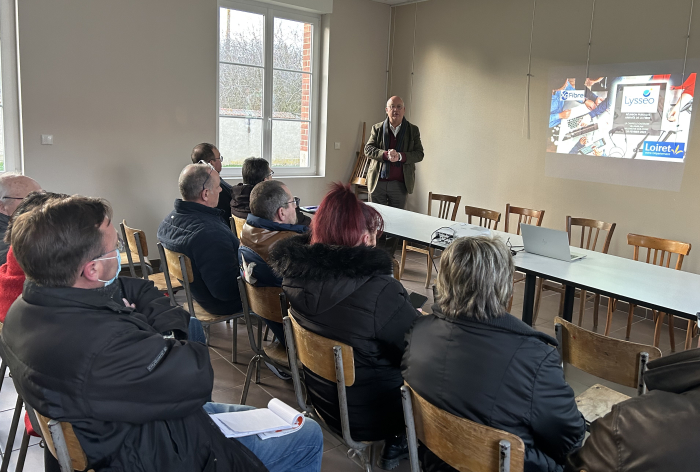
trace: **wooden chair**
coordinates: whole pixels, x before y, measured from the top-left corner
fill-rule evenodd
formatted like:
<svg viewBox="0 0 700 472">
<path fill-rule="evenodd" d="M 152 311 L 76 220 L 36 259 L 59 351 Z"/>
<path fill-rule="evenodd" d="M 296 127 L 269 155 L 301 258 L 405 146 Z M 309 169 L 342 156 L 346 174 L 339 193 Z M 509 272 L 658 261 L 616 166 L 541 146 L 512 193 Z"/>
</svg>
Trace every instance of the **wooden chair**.
<svg viewBox="0 0 700 472">
<path fill-rule="evenodd" d="M 450 220 L 455 221 L 459 205 L 461 200 L 461 196 L 452 196 L 429 193 L 428 204 L 428 215 L 431 215 L 432 207 L 434 202 L 439 202 L 439 207 L 437 217 Z M 403 243 L 399 273 L 399 280 L 403 277 L 407 251 L 412 251 L 421 253 L 427 255 L 427 275 L 425 284 L 425 288 L 428 288 L 432 279 L 432 267 L 435 249 L 431 247 L 424 248 L 411 246 L 410 247 L 404 239 Z"/>
<path fill-rule="evenodd" d="M 135 263 L 139 263 L 141 267 L 141 274 L 144 279 L 152 281 L 157 289 L 161 291 L 166 292 L 168 288 L 165 278 L 165 272 L 161 271 L 160 273 L 154 274 L 152 269 L 146 264 L 148 253 L 148 247 L 144 231 L 129 227 L 124 219 L 120 225 L 126 253 L 128 261 L 128 266 L 132 277 L 136 277 L 136 272 L 134 266 Z M 175 279 L 171 277 L 170 281 L 173 291 L 181 290 L 184 287 Z M 132 253 L 136 255 L 135 262 L 132 256 Z"/>
<path fill-rule="evenodd" d="M 70 423 L 66 422 L 61 422 L 45 417 L 34 410 L 33 412 L 39 424 L 44 441 L 52 454 L 58 461 L 62 472 L 66 472 L 75 470 L 84 471 L 88 465 L 87 457 L 78 440 Z"/>
<path fill-rule="evenodd" d="M 505 228 L 506 233 L 510 232 L 510 214 L 518 215 L 518 222 L 517 222 L 515 234 L 520 235 L 520 227 L 521 223 L 529 224 L 533 224 L 537 226 L 541 226 L 545 211 L 546 210 L 535 210 L 522 207 L 516 207 L 512 206 L 506 203 Z M 534 305 L 536 313 L 539 302 L 543 280 L 538 277 L 536 288 L 536 293 Z M 514 284 L 525 281 L 525 276 L 518 277 L 514 276 Z M 511 297 L 507 309 L 509 313 L 511 310 L 513 301 L 513 297 Z M 536 319 L 533 315 L 533 325 Z"/>
<path fill-rule="evenodd" d="M 210 325 L 224 321 L 233 320 L 232 349 L 232 362 L 237 363 L 237 335 L 238 319 L 244 316 L 242 312 L 224 315 L 216 315 L 209 312 L 202 307 L 193 299 L 190 288 L 190 284 L 194 281 L 193 273 L 190 259 L 184 254 L 169 250 L 158 241 L 158 247 L 161 258 L 161 264 L 166 275 L 166 282 L 168 286 L 168 293 L 173 303 L 175 303 L 173 288 L 170 283 L 170 278 L 174 277 L 183 285 L 187 301 L 187 309 L 191 316 L 195 317 L 202 323 L 208 346 L 210 339 Z"/>
<path fill-rule="evenodd" d="M 401 389 L 409 449 L 411 472 L 420 472 L 417 449 L 417 440 L 450 466 L 459 471 L 472 472 L 522 472 L 524 468 L 525 447 L 521 438 L 513 434 L 477 423 L 454 415 L 433 405 L 416 393 L 409 385 L 405 384 Z"/>
<path fill-rule="evenodd" d="M 349 448 L 348 455 L 353 454 L 359 458 L 362 468 L 367 472 L 372 472 L 373 442 L 360 442 L 353 440 L 350 431 L 346 389 L 355 383 L 355 370 L 353 348 L 347 344 L 329 339 L 311 332 L 300 326 L 292 316 L 284 315 L 284 322 L 285 335 L 293 382 L 298 405 L 305 414 L 315 420 L 330 433 Z M 310 403 L 305 402 L 299 370 L 302 366 L 320 377 L 337 384 L 338 388 L 341 428 L 341 437 L 332 431 Z"/>
<path fill-rule="evenodd" d="M 501 213 L 496 211 L 476 207 L 466 206 L 464 208 L 468 219 L 468 223 L 472 225 L 472 217 L 479 218 L 478 225 L 490 229 L 497 230 L 501 217 Z"/>
<path fill-rule="evenodd" d="M 607 255 L 616 224 L 614 223 L 607 223 L 597 220 L 567 216 L 566 219 L 566 226 L 570 245 L 572 240 L 572 228 L 577 226 L 581 228 L 580 239 L 578 243 L 578 247 L 589 250 L 595 251 L 601 231 L 605 232 L 605 238 L 602 242 L 601 252 Z M 579 311 L 578 326 L 582 325 L 583 316 L 585 309 L 585 304 L 592 299 L 594 300 L 594 328 L 598 327 L 598 319 L 600 299 L 600 294 L 588 294 L 584 289 L 575 294 L 581 299 Z M 550 282 L 545 280 L 541 286 L 541 290 L 548 290 L 557 292 L 560 296 L 560 303 L 559 316 L 563 313 L 564 295 L 565 289 L 563 285 Z M 538 303 L 534 306 L 533 325 L 538 315 L 540 297 L 537 297 Z"/>
<path fill-rule="evenodd" d="M 634 246 L 633 257 L 635 261 L 640 261 L 640 248 L 646 248 L 647 252 L 645 262 L 664 267 L 670 268 L 672 254 L 678 255 L 674 270 L 681 270 L 684 257 L 688 255 L 691 249 L 691 244 L 665 239 L 629 233 L 627 236 L 628 244 Z M 659 347 L 660 334 L 665 313 L 653 311 L 653 318 L 655 322 L 655 327 L 653 343 L 655 347 Z M 611 297 L 608 303 L 605 336 L 609 334 L 614 308 L 614 301 Z M 674 316 L 669 314 L 668 321 L 670 342 L 672 352 L 675 352 Z M 689 320 L 685 344 L 685 350 L 690 349 L 694 330 L 696 326 L 696 322 Z M 635 304 L 629 303 L 626 339 L 628 340 L 630 336 Z"/>
<path fill-rule="evenodd" d="M 262 346 L 262 331 L 263 323 L 261 318 L 283 324 L 283 315 L 287 310 L 287 306 L 280 305 L 286 302 L 286 298 L 281 299 L 282 289 L 278 287 L 257 287 L 249 283 L 240 276 L 238 282 L 246 325 L 251 348 L 255 354 L 249 363 L 240 403 L 245 404 L 254 368 L 256 372 L 256 384 L 260 382 L 260 362 L 265 362 L 274 365 L 277 369 L 290 375 L 289 363 L 286 352 L 281 345 L 276 345 L 281 349 L 275 350 L 269 346 Z M 257 330 L 257 342 L 253 327 L 252 314 L 258 315 Z"/>
<path fill-rule="evenodd" d="M 240 218 L 233 215 L 230 218 L 230 222 L 231 230 L 236 234 L 239 239 L 241 238 L 242 230 L 246 222 L 246 219 Z"/>
<path fill-rule="evenodd" d="M 351 185 L 355 185 L 355 195 L 359 197 L 362 194 L 368 194 L 368 191 L 366 181 L 368 171 L 370 163 L 370 159 L 365 155 L 364 150 L 366 142 L 366 122 L 363 122 L 362 137 L 360 145 L 360 149 L 356 154 L 356 161 L 350 178 L 348 183 Z"/>
<path fill-rule="evenodd" d="M 646 392 L 643 376 L 647 362 L 661 357 L 661 350 L 652 346 L 624 341 L 612 338 L 586 330 L 557 316 L 554 321 L 556 337 L 559 344 L 558 349 L 562 362 L 567 363 L 594 376 L 628 387 L 637 388 L 637 394 L 641 395 Z M 596 384 L 577 397 L 579 409 L 588 423 L 608 413 L 613 405 L 630 398 L 602 385 Z"/>
</svg>

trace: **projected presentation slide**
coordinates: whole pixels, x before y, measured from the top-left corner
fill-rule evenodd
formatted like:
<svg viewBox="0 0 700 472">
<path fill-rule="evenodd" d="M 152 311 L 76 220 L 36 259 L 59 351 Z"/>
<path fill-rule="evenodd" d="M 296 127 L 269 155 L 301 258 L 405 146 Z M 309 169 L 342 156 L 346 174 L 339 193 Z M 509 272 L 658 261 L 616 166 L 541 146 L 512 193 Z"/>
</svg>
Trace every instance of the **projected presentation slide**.
<svg viewBox="0 0 700 472">
<path fill-rule="evenodd" d="M 673 162 L 684 162 L 689 138 L 696 73 L 689 73 L 684 78 L 681 74 L 603 77 L 588 78 L 582 83 L 576 83 L 576 79 L 563 77 L 555 83 L 561 86 L 552 90 L 549 123 L 549 140 L 546 151 L 553 153 L 603 156 L 614 158 Z"/>
</svg>

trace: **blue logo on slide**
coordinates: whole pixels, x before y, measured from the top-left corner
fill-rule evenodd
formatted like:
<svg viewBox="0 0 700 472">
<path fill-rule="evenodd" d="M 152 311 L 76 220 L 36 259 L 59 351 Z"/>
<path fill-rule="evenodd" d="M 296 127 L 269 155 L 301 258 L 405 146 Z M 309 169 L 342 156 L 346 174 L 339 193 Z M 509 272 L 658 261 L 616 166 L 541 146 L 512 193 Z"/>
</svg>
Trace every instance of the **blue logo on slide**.
<svg viewBox="0 0 700 472">
<path fill-rule="evenodd" d="M 649 97 L 651 93 L 651 91 L 647 89 L 647 90 L 644 91 L 643 94 L 644 97 Z"/>
<path fill-rule="evenodd" d="M 685 143 L 669 142 L 664 142 L 644 141 L 643 156 L 658 157 L 682 159 L 684 158 L 685 150 Z"/>
</svg>

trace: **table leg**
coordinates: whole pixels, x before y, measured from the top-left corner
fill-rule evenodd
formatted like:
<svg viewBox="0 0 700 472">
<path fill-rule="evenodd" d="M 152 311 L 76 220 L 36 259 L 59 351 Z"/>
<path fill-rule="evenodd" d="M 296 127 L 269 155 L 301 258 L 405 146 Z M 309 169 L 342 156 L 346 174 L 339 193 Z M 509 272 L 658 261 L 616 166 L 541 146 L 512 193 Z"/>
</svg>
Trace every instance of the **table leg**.
<svg viewBox="0 0 700 472">
<path fill-rule="evenodd" d="M 536 275 L 527 273 L 525 279 L 525 290 L 523 303 L 522 320 L 524 322 L 532 327 L 534 306 L 536 283 Z"/>
<path fill-rule="evenodd" d="M 572 320 L 573 309 L 575 298 L 575 286 L 566 285 L 565 287 L 564 302 L 563 317 L 566 321 L 571 322 Z"/>
</svg>

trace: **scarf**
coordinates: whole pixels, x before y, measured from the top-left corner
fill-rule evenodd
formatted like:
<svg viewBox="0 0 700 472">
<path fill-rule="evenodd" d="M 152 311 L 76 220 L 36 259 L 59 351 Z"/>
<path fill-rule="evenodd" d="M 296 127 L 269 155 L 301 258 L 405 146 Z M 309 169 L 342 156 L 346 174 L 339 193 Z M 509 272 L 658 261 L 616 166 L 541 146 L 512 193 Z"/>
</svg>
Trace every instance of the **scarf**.
<svg viewBox="0 0 700 472">
<path fill-rule="evenodd" d="M 403 118 L 399 132 L 396 138 L 396 152 L 402 152 L 403 140 L 406 130 L 408 127 L 408 123 L 405 118 Z M 388 147 L 390 140 L 390 134 L 389 119 L 387 118 L 383 124 L 383 141 L 384 147 Z M 380 172 L 380 178 L 384 179 L 388 178 L 389 172 L 389 165 L 393 164 L 399 167 L 400 163 L 392 163 L 388 161 L 382 161 L 382 164 Z"/>
</svg>

